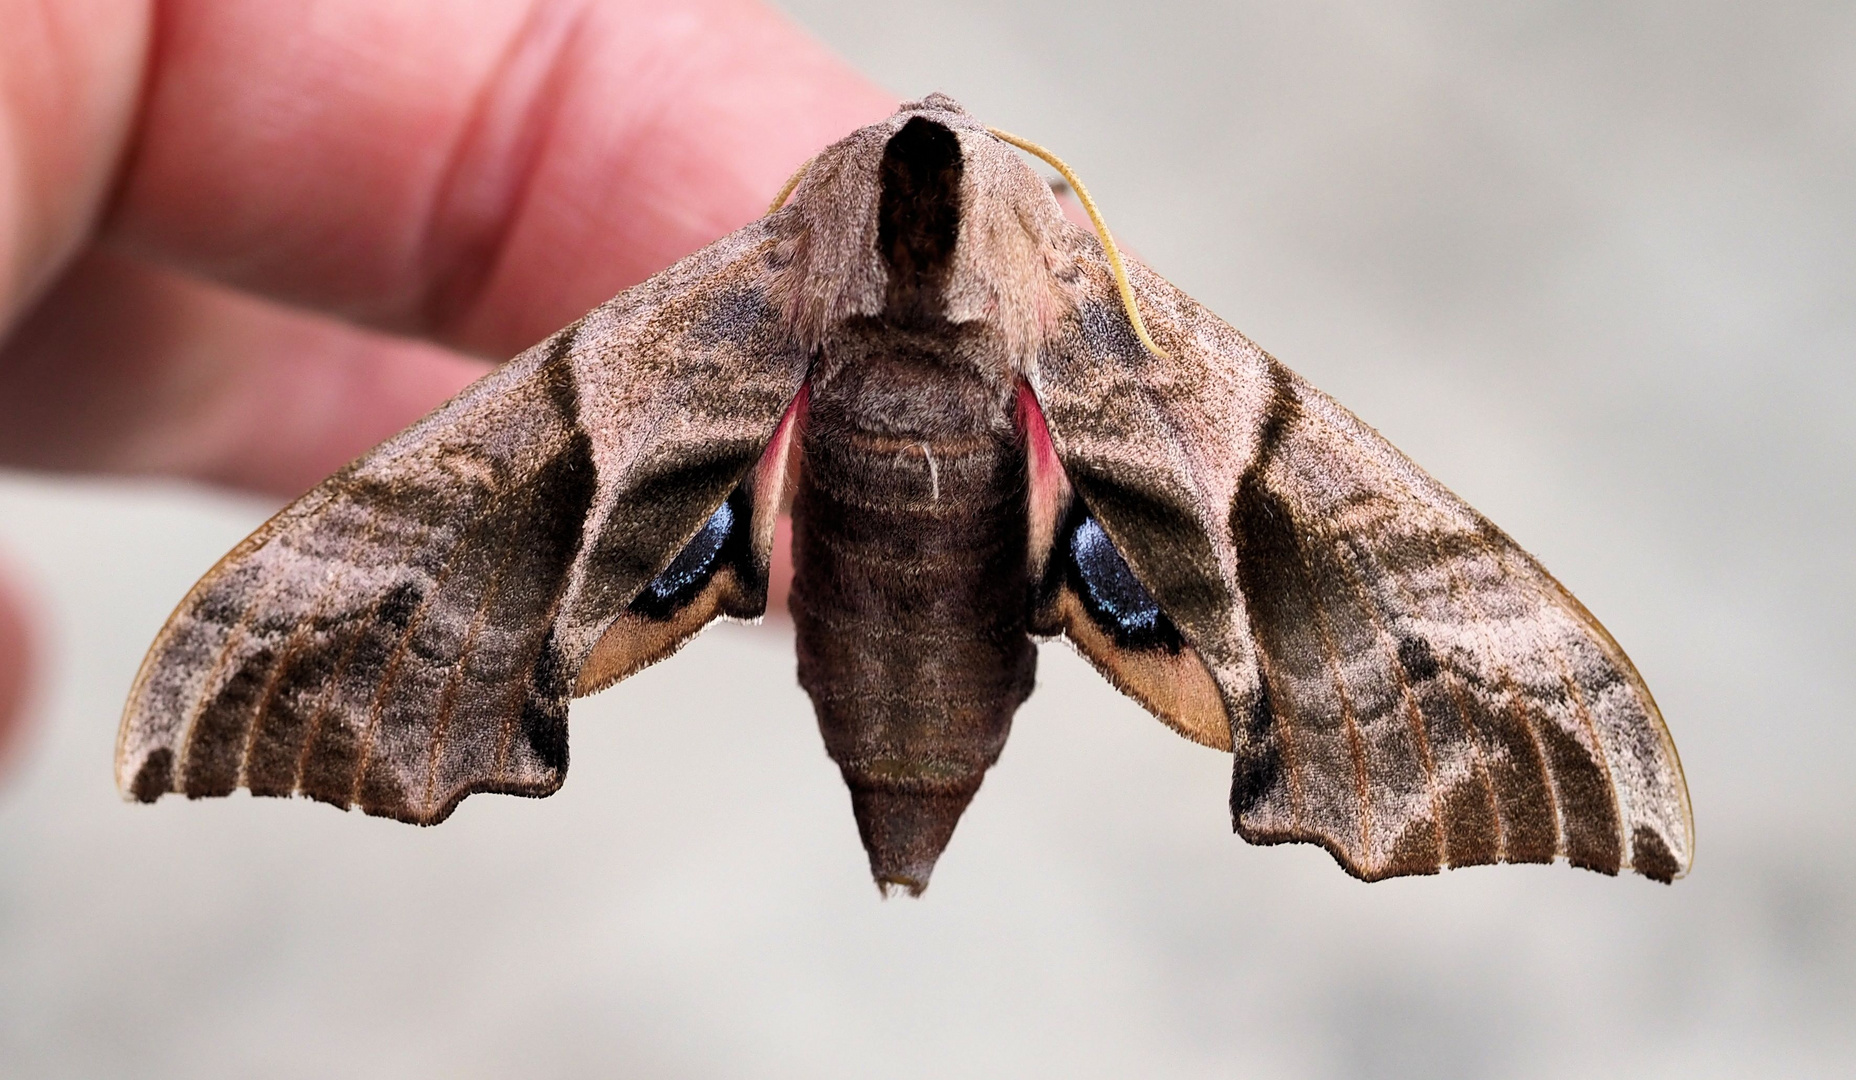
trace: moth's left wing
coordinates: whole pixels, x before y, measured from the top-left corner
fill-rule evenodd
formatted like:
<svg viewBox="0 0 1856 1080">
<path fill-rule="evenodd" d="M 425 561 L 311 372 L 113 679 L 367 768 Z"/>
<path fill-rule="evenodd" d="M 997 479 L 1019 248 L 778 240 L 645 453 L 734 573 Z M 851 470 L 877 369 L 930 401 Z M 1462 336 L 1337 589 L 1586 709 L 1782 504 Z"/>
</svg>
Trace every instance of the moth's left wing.
<svg viewBox="0 0 1856 1080">
<path fill-rule="evenodd" d="M 618 297 L 486 377 L 280 512 L 212 569 L 181 603 L 149 651 L 125 709 L 116 762 L 123 793 L 147 802 L 167 792 L 222 796 L 241 786 L 263 795 L 300 794 L 404 821 L 437 823 L 472 791 L 548 795 L 564 778 L 568 696 L 595 690 L 667 654 L 717 614 L 757 616 L 764 607 L 767 561 L 791 423 L 808 361 L 769 293 L 774 238 L 765 219 L 724 238 Z"/>
<path fill-rule="evenodd" d="M 1235 827 L 1251 842 L 1311 841 L 1328 848 L 1349 871 L 1368 880 L 1474 863 L 1567 861 L 1609 873 L 1625 867 L 1663 881 L 1687 871 L 1693 844 L 1688 798 L 1673 744 L 1637 671 L 1600 624 L 1522 549 L 1345 410 L 1146 268 L 1130 266 L 1141 313 L 1167 357 L 1151 355 L 1133 335 L 1106 265 L 1098 255 L 1084 261 L 1084 303 L 1040 359 L 1034 386 L 1066 477 L 1114 550 L 1087 547 L 1087 525 L 1067 533 L 1079 591 L 1113 596 L 1117 555 L 1139 583 L 1071 635 L 1122 686 L 1190 736 L 1217 743 L 1159 707 L 1125 671 L 1189 691 L 1209 678 L 1222 700 L 1236 756 L 1232 809 Z M 1090 634 L 1136 624 L 1145 600 L 1177 626 L 1184 648 L 1091 646 Z"/>
</svg>

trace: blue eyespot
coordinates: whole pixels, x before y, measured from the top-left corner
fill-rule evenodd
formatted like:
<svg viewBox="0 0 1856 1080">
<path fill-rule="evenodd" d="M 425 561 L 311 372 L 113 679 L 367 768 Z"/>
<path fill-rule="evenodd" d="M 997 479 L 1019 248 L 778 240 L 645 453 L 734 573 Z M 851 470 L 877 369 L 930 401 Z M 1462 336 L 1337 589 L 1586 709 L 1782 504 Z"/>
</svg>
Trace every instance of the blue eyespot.
<svg viewBox="0 0 1856 1080">
<path fill-rule="evenodd" d="M 715 573 L 723 549 L 734 529 L 735 513 L 730 503 L 724 501 L 696 535 L 659 575 L 648 584 L 631 605 L 633 609 L 655 617 L 664 617 L 694 597 Z"/>
<path fill-rule="evenodd" d="M 1136 577 L 1095 518 L 1086 516 L 1070 532 L 1068 550 L 1084 605 L 1094 620 L 1123 647 L 1142 648 L 1162 647 L 1176 652 L 1181 643 L 1177 630 Z"/>
</svg>

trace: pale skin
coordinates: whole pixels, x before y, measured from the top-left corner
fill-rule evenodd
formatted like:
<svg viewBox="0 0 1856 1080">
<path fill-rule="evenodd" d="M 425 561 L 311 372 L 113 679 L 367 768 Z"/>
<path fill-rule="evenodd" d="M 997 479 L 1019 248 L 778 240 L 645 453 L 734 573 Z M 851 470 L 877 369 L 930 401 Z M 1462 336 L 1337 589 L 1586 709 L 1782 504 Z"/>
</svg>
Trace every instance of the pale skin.
<svg viewBox="0 0 1856 1080">
<path fill-rule="evenodd" d="M 601 301 L 761 213 L 789 173 L 820 146 L 893 110 L 895 101 L 776 13 L 750 0 L 118 0 L 0 0 L 0 263 L 0 467 L 80 473 L 176 477 L 283 498 L 294 496 L 510 356 Z M 0 565 L 0 758 L 19 740 L 36 652 L 30 581 Z"/>
</svg>

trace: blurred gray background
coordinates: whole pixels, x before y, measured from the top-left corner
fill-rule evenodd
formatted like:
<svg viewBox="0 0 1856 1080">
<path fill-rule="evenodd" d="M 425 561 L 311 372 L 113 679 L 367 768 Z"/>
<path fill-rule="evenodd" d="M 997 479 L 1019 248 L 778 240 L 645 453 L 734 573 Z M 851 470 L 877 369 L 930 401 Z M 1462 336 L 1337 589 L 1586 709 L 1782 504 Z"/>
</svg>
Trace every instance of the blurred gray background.
<svg viewBox="0 0 1856 1080">
<path fill-rule="evenodd" d="M 275 799 L 122 806 L 109 766 L 119 706 L 143 649 L 186 586 L 270 509 L 174 487 L 0 479 L 0 544 L 43 581 L 56 635 L 36 733 L 0 797 L 0 1071 L 9 1076 L 1318 1077 L 1836 1076 L 1856 1051 L 1856 584 L 1850 551 L 1856 488 L 1856 6 L 1848 3 L 1020 3 L 787 0 L 794 16 L 899 95 L 946 89 L 987 121 L 1051 145 L 1081 171 L 1120 236 L 1154 266 L 1366 419 L 1542 558 L 1613 629 L 1658 695 L 1685 761 L 1699 830 L 1693 875 L 1671 887 L 1553 867 L 1489 868 L 1362 886 L 1313 847 L 1250 848 L 1229 834 L 1226 758 L 1171 736 L 1061 647 L 1045 647 L 1039 688 L 922 901 L 877 900 L 840 783 L 822 751 L 783 628 L 717 628 L 672 661 L 574 708 L 574 771 L 549 801 L 472 798 L 446 827 L 428 831 Z"/>
</svg>

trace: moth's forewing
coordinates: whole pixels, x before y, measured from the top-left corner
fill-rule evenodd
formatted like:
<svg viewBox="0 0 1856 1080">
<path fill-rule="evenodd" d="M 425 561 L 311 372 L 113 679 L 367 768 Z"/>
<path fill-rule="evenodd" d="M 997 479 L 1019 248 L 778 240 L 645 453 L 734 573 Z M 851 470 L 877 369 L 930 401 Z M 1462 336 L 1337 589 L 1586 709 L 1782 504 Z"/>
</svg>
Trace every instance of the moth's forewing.
<svg viewBox="0 0 1856 1080">
<path fill-rule="evenodd" d="M 1133 267 L 1137 301 L 1165 356 L 1146 351 L 1129 329 L 1104 262 L 1089 266 L 1090 296 L 1039 366 L 1038 395 L 1068 478 L 1134 573 L 1202 657 L 1222 696 L 1236 750 L 1232 806 L 1235 827 L 1252 842 L 1311 841 L 1328 848 L 1351 873 L 1371 879 L 1476 863 L 1565 860 L 1605 872 L 1628 868 L 1663 881 L 1685 872 L 1692 852 L 1692 822 L 1679 762 L 1656 706 L 1631 663 L 1599 624 L 1522 550 L 1363 424 L 1155 274 Z"/>
<path fill-rule="evenodd" d="M 155 640 L 129 698 L 118 743 L 118 781 L 126 795 L 149 801 L 169 791 L 218 796 L 242 786 L 262 795 L 300 794 L 402 820 L 433 824 L 473 791 L 544 795 L 559 787 L 567 763 L 566 707 L 584 664 L 612 623 L 694 542 L 734 493 L 747 491 L 720 560 L 710 560 L 639 616 L 649 658 L 663 655 L 693 632 L 688 613 L 756 612 L 764 605 L 766 552 L 772 513 L 751 497 L 752 474 L 802 383 L 807 360 L 769 296 L 774 235 L 765 219 L 703 249 L 528 351 L 292 504 L 226 557 L 190 593 Z M 710 579 L 726 572 L 722 603 Z"/>
</svg>

